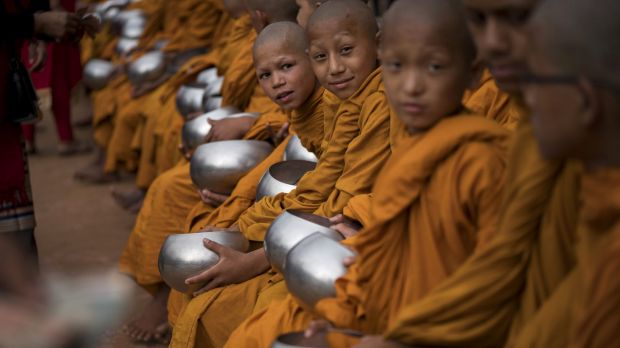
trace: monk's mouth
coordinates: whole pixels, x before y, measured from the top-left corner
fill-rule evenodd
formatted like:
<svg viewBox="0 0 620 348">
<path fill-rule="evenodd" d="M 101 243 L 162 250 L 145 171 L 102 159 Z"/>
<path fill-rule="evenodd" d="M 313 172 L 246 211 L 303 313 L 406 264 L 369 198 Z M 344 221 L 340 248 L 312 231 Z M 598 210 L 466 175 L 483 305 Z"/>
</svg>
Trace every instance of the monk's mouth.
<svg viewBox="0 0 620 348">
<path fill-rule="evenodd" d="M 343 89 L 347 87 L 350 81 L 351 82 L 354 78 L 355 77 L 351 77 L 349 78 L 333 82 L 330 82 L 329 84 L 337 89 Z"/>
<path fill-rule="evenodd" d="M 285 102 L 290 100 L 290 97 L 293 93 L 293 91 L 285 91 L 287 92 L 283 92 L 277 95 L 276 98 L 277 100 Z"/>
</svg>

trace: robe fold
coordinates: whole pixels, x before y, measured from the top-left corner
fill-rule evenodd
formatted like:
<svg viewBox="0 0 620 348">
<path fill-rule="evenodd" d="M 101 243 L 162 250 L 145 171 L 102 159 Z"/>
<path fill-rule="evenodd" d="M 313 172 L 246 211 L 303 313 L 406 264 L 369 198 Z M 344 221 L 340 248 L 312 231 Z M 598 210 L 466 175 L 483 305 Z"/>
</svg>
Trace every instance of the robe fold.
<svg viewBox="0 0 620 348">
<path fill-rule="evenodd" d="M 350 198 L 356 195 L 368 193 L 373 182 L 382 166 L 390 155 L 389 140 L 389 109 L 381 80 L 381 72 L 378 68 L 367 79 L 353 96 L 341 102 L 335 115 L 329 115 L 333 107 L 327 106 L 328 110 L 324 115 L 325 119 L 324 138 L 322 144 L 322 154 L 314 171 L 309 172 L 300 179 L 295 189 L 287 194 L 281 194 L 271 197 L 265 197 L 250 208 L 238 219 L 239 227 L 249 240 L 262 241 L 269 224 L 286 209 L 299 209 L 329 217 L 341 213 Z"/>
<path fill-rule="evenodd" d="M 495 233 L 502 187 L 505 179 L 507 131 L 480 116 L 462 114 L 446 118 L 426 132 L 403 139 L 396 148 L 375 183 L 371 208 L 371 225 L 343 243 L 359 253 L 346 275 L 336 281 L 336 297 L 320 300 L 312 313 L 303 309 L 292 297 L 266 308 L 243 323 L 233 334 L 227 343 L 226 347 L 268 347 L 279 334 L 305 329 L 309 321 L 317 316 L 327 319 L 337 327 L 357 329 L 371 334 L 381 334 L 388 326 L 396 321 L 403 307 L 417 301 L 456 270 L 471 253 L 484 247 Z"/>
<path fill-rule="evenodd" d="M 467 90 L 463 97 L 463 104 L 471 111 L 476 114 L 482 115 L 489 119 L 493 120 L 502 126 L 511 130 L 515 129 L 522 114 L 520 105 L 516 102 L 515 98 L 499 89 L 489 70 L 485 69 L 482 74 L 481 78 L 475 90 Z"/>
<path fill-rule="evenodd" d="M 548 260 L 545 264 L 565 274 L 570 273 L 570 265 L 563 265 L 565 250 L 557 254 L 554 241 L 568 238 L 575 233 L 578 207 L 579 165 L 571 162 L 566 163 L 550 162 L 541 158 L 530 122 L 524 117 L 515 133 L 508 159 L 508 178 L 501 209 L 497 235 L 487 247 L 475 253 L 461 268 L 424 298 L 403 310 L 399 319 L 391 325 L 386 334 L 388 338 L 412 345 L 422 345 L 500 347 L 504 345 L 512 320 L 517 313 L 528 274 L 542 273 L 536 264 L 529 265 L 533 254 L 538 253 Z M 550 250 L 549 255 L 544 255 L 544 250 Z"/>
<path fill-rule="evenodd" d="M 620 342 L 618 335 L 620 328 L 620 279 L 618 275 L 620 271 L 620 170 L 615 167 L 595 170 L 585 174 L 582 183 L 582 191 L 583 207 L 581 213 L 582 223 L 586 225 L 593 238 L 601 240 L 590 253 L 600 256 L 583 265 L 584 273 L 582 284 L 586 284 L 583 301 L 580 308 L 576 313 L 569 348 L 598 348 L 619 346 Z"/>
</svg>

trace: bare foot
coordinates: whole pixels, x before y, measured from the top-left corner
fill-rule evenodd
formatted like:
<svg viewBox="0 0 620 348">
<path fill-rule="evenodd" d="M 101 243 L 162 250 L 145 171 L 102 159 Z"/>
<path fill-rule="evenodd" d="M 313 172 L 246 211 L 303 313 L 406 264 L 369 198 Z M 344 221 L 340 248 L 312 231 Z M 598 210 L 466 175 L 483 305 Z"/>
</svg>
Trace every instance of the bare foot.
<svg viewBox="0 0 620 348">
<path fill-rule="evenodd" d="M 124 333 L 137 343 L 144 343 L 148 344 L 157 343 L 165 344 L 169 343 L 171 329 L 167 321 L 167 300 L 170 288 L 163 284 L 155 296 L 143 310 L 139 317 L 127 324 L 123 329 Z"/>
<path fill-rule="evenodd" d="M 145 195 L 145 191 L 137 188 L 133 188 L 128 190 L 121 190 L 114 188 L 111 193 L 114 199 L 122 208 L 127 209 L 139 202 L 143 201 Z"/>
</svg>

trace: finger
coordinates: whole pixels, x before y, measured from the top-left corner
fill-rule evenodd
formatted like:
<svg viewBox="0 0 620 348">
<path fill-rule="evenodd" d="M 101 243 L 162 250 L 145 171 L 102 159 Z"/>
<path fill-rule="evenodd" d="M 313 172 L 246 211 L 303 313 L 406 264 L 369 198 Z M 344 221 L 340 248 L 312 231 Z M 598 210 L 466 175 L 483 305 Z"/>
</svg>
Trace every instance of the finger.
<svg viewBox="0 0 620 348">
<path fill-rule="evenodd" d="M 219 281 L 216 279 L 214 279 L 208 283 L 200 289 L 193 293 L 194 298 L 195 297 L 198 296 L 203 293 L 207 292 L 211 290 L 221 286 Z"/>
<path fill-rule="evenodd" d="M 213 270 L 215 266 L 214 266 L 197 275 L 190 277 L 185 280 L 185 284 L 189 285 L 199 283 L 206 283 L 210 281 L 215 278 L 215 273 Z"/>
<path fill-rule="evenodd" d="M 330 218 L 329 217 L 329 221 L 333 224 L 336 224 L 344 222 L 344 215 L 342 214 L 338 214 Z"/>
<path fill-rule="evenodd" d="M 219 256 L 220 256 L 221 258 L 222 254 L 226 253 L 226 247 L 218 243 L 213 241 L 206 238 L 204 238 L 203 241 L 203 245 L 208 249 L 214 252 Z"/>
<path fill-rule="evenodd" d="M 329 325 L 326 321 L 322 320 L 316 320 L 310 323 L 310 324 L 304 333 L 304 337 L 309 338 L 320 332 L 324 331 Z"/>
<path fill-rule="evenodd" d="M 343 264 L 345 267 L 349 267 L 353 264 L 355 263 L 355 257 L 353 256 L 348 256 L 350 257 L 346 257 L 343 261 Z"/>
<path fill-rule="evenodd" d="M 205 142 L 207 143 L 212 141 L 214 136 L 214 130 L 212 127 L 211 130 L 209 132 L 205 137 Z"/>
<path fill-rule="evenodd" d="M 277 134 L 278 139 L 281 139 L 285 137 L 288 132 L 289 127 L 289 123 L 287 122 L 283 124 L 283 125 L 280 129 Z"/>
</svg>

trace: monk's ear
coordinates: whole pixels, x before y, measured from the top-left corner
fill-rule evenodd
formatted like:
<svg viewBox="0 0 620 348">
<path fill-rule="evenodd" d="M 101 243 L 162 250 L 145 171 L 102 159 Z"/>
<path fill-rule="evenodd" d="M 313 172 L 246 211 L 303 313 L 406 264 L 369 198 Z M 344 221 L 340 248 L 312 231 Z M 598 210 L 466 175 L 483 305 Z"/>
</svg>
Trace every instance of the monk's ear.
<svg viewBox="0 0 620 348">
<path fill-rule="evenodd" d="M 379 47 L 382 39 L 382 31 L 380 30 L 378 30 L 375 36 L 375 39 L 377 47 Z"/>
<path fill-rule="evenodd" d="M 582 99 L 580 114 L 581 121 L 583 126 L 588 128 L 594 125 L 598 121 L 601 116 L 603 97 L 600 89 L 596 87 L 594 83 L 588 78 L 584 76 L 579 76 L 577 80 L 578 87 L 581 93 Z"/>
</svg>

